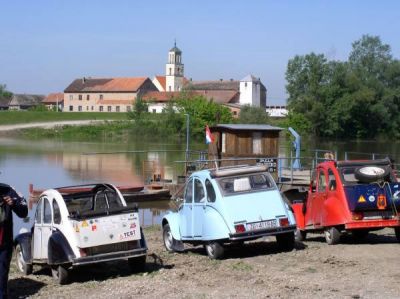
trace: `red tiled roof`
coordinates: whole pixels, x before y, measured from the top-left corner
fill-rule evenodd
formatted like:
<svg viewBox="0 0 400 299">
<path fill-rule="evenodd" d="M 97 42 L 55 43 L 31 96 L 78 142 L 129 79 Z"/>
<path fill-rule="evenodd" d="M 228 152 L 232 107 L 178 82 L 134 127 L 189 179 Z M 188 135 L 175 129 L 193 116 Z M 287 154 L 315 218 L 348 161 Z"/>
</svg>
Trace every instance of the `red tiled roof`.
<svg viewBox="0 0 400 299">
<path fill-rule="evenodd" d="M 64 94 L 62 93 L 51 93 L 46 96 L 46 98 L 41 102 L 44 104 L 50 104 L 62 103 L 64 99 Z"/>
<path fill-rule="evenodd" d="M 69 93 L 74 92 L 137 92 L 139 88 L 143 85 L 148 78 L 146 77 L 129 77 L 125 78 L 102 78 L 96 79 L 88 78 L 76 79 L 63 91 Z"/>
<path fill-rule="evenodd" d="M 150 91 L 152 92 L 148 92 L 141 98 L 145 101 L 168 102 L 175 97 L 180 95 L 180 92 L 166 92 Z"/>
<path fill-rule="evenodd" d="M 156 79 L 160 84 L 165 91 L 166 89 L 166 77 L 164 76 L 155 76 Z"/>
<path fill-rule="evenodd" d="M 120 105 L 118 104 L 125 105 L 133 105 L 133 100 L 118 100 L 114 99 L 116 100 L 99 100 L 95 103 L 98 105 Z"/>
<path fill-rule="evenodd" d="M 237 102 L 239 98 L 239 92 L 231 90 L 197 90 L 193 92 L 197 93 L 195 94 L 201 95 L 205 97 L 209 100 L 213 99 L 214 101 L 215 102 L 220 104 L 233 103 Z"/>
</svg>

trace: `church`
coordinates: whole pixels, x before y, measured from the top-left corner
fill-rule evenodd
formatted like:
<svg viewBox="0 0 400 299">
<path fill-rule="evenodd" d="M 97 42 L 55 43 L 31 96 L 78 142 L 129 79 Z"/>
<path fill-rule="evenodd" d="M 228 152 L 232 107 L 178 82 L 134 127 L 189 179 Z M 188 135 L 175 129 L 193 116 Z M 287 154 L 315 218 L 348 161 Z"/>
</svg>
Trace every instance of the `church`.
<svg viewBox="0 0 400 299">
<path fill-rule="evenodd" d="M 260 79 L 252 75 L 248 75 L 240 80 L 234 80 L 194 81 L 184 77 L 184 66 L 182 58 L 182 52 L 175 44 L 169 51 L 164 75 L 156 76 L 152 79 L 145 77 L 107 78 L 96 78 L 86 77 L 75 79 L 64 91 L 64 112 L 126 112 L 131 111 L 136 98 L 140 97 L 149 104 L 149 112 L 158 113 L 162 112 L 168 101 L 173 100 L 180 92 L 185 91 L 189 94 L 205 96 L 205 98 L 229 107 L 234 115 L 239 114 L 241 105 L 248 105 L 266 108 L 267 91 Z"/>
</svg>

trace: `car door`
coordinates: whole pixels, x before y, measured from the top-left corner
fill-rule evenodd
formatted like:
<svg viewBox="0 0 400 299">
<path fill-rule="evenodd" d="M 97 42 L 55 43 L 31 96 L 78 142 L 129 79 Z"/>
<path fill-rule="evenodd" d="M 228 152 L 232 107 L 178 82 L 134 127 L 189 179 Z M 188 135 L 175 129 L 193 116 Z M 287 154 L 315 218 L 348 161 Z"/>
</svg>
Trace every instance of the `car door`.
<svg viewBox="0 0 400 299">
<path fill-rule="evenodd" d="M 206 194 L 204 186 L 202 182 L 199 178 L 194 178 L 194 182 L 193 207 L 192 212 L 193 210 L 192 225 L 192 237 L 195 239 L 201 239 L 203 235 L 203 222 L 205 210 Z"/>
<path fill-rule="evenodd" d="M 314 203 L 316 195 L 317 189 L 317 175 L 316 171 L 313 171 L 310 186 L 309 192 L 305 203 L 305 209 L 303 206 L 303 212 L 305 215 L 305 226 L 309 228 L 314 226 L 314 221 L 313 217 L 314 209 Z"/>
<path fill-rule="evenodd" d="M 41 259 L 47 259 L 48 257 L 48 242 L 50 237 L 52 233 L 52 206 L 49 199 L 47 197 L 43 198 L 43 211 L 41 235 Z"/>
<path fill-rule="evenodd" d="M 192 212 L 193 206 L 193 178 L 191 178 L 186 185 L 184 195 L 184 201 L 182 206 L 179 212 L 180 225 L 180 229 L 181 235 L 183 239 L 191 239 L 192 237 L 192 224 L 193 210 Z"/>
<path fill-rule="evenodd" d="M 319 170 L 318 168 L 317 188 L 314 199 L 313 216 L 313 220 L 315 228 L 316 227 L 320 227 L 323 213 L 323 206 L 324 202 L 327 197 L 327 175 L 325 170 L 321 168 Z"/>
<path fill-rule="evenodd" d="M 33 259 L 38 260 L 36 259 L 41 259 L 41 240 L 42 224 L 43 204 L 43 198 L 40 198 L 37 205 L 36 210 L 34 223 L 33 238 L 32 251 Z"/>
</svg>

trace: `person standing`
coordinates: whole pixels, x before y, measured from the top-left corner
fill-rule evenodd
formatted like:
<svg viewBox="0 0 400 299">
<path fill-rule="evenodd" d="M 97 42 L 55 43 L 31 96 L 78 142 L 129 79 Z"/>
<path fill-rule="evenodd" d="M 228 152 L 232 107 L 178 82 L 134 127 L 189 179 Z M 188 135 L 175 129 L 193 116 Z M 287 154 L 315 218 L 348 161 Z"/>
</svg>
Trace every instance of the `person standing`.
<svg viewBox="0 0 400 299">
<path fill-rule="evenodd" d="M 8 298 L 8 277 L 13 248 L 13 218 L 12 211 L 20 218 L 25 218 L 28 214 L 28 210 L 26 201 L 23 196 L 19 195 L 14 189 L 7 185 L 0 183 L 0 299 Z"/>
</svg>

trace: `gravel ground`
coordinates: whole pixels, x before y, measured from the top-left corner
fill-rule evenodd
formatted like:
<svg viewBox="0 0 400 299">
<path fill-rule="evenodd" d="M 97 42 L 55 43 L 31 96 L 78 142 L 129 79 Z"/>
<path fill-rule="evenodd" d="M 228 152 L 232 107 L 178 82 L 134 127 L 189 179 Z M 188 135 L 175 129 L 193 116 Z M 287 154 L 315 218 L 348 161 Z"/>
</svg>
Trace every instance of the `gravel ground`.
<svg viewBox="0 0 400 299">
<path fill-rule="evenodd" d="M 10 277 L 10 293 L 13 298 L 199 298 L 400 298 L 400 269 L 399 265 L 400 247 L 396 240 L 393 230 L 386 229 L 382 231 L 370 233 L 364 241 L 355 243 L 350 236 L 343 236 L 341 245 L 330 246 L 326 244 L 322 235 L 314 234 L 308 236 L 307 241 L 296 244 L 296 249 L 290 252 L 281 252 L 276 245 L 275 238 L 265 238 L 240 246 L 230 246 L 227 250 L 225 259 L 217 261 L 208 259 L 202 247 L 188 247 L 184 253 L 167 253 L 163 246 L 160 227 L 145 228 L 145 234 L 149 248 L 149 254 L 147 260 L 147 272 L 132 274 L 125 262 L 111 263 L 75 269 L 71 273 L 73 278 L 70 284 L 62 286 L 55 284 L 48 269 L 35 267 L 33 275 L 23 276 L 18 273 L 13 261 Z"/>
</svg>

